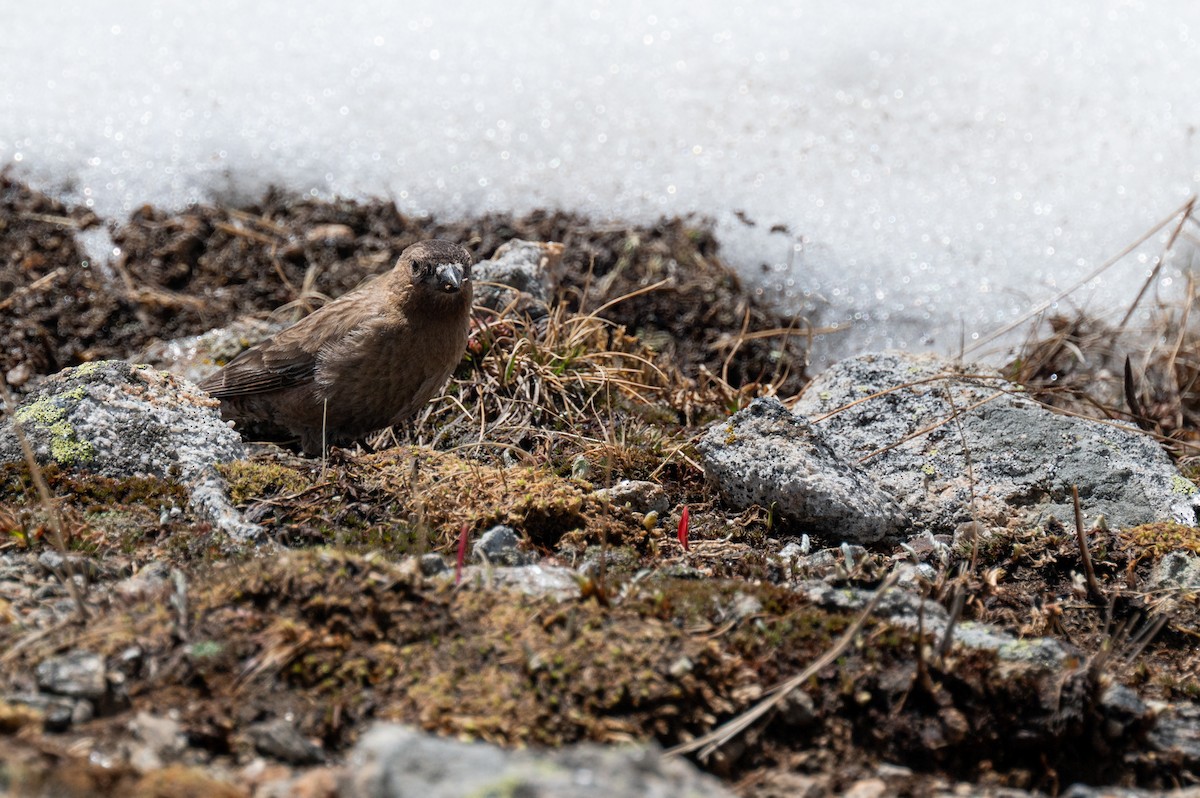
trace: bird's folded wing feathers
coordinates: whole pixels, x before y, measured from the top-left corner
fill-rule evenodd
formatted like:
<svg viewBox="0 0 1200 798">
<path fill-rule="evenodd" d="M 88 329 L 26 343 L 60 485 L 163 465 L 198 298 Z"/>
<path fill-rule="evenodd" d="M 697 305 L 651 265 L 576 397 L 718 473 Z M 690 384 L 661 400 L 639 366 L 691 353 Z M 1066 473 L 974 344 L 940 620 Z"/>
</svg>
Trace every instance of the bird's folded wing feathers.
<svg viewBox="0 0 1200 798">
<path fill-rule="evenodd" d="M 364 307 L 359 313 L 344 313 L 343 298 L 325 306 L 268 341 L 239 354 L 221 370 L 201 383 L 200 387 L 213 397 L 219 399 L 270 392 L 313 382 L 321 351 L 350 335 L 359 324 L 373 317 L 371 310 Z"/>
</svg>

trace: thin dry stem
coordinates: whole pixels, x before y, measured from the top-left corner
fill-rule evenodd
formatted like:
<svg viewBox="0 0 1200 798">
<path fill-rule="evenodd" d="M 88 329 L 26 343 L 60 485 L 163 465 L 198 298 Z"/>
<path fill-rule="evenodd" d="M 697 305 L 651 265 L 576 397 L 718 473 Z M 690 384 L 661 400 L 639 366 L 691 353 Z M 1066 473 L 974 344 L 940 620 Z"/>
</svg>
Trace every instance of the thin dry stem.
<svg viewBox="0 0 1200 798">
<path fill-rule="evenodd" d="M 58 508 L 55 504 L 47 482 L 21 424 L 16 417 L 16 405 L 6 381 L 0 376 L 0 394 L 9 415 L 13 422 L 13 429 L 21 448 L 32 479 L 49 520 L 52 534 L 52 543 L 62 556 L 64 573 L 56 575 L 67 589 L 75 606 L 78 619 L 85 623 L 90 617 L 84 602 L 85 595 L 75 580 L 75 568 L 68 550 L 63 520 Z M 82 575 L 86 581 L 86 571 Z"/>
<path fill-rule="evenodd" d="M 1076 485 L 1072 485 L 1072 494 L 1078 544 L 1083 565 L 1089 594 L 1094 600 L 1102 603 L 1106 601 L 1106 597 L 1097 580 L 1087 543 L 1083 522 L 1078 489 Z"/>
</svg>

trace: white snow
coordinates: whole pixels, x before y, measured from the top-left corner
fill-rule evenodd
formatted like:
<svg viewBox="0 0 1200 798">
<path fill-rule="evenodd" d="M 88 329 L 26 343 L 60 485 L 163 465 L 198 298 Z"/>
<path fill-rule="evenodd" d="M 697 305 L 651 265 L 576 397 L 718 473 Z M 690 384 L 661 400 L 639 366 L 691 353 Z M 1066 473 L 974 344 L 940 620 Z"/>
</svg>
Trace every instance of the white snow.
<svg viewBox="0 0 1200 798">
<path fill-rule="evenodd" d="M 1186 200 L 1200 185 L 1200 9 L 1195 0 L 1147 2 L 925 0 L 917 3 L 843 2 L 480 2 L 266 2 L 60 1 L 31 4 L 0 0 L 0 167 L 116 220 L 146 201 L 174 209 L 196 201 L 252 201 L 270 184 L 319 195 L 387 196 L 404 211 L 449 216 L 550 207 L 578 210 L 604 220 L 646 221 L 666 213 L 714 216 L 728 261 L 830 320 L 860 320 L 839 346 L 956 349 L 960 338 L 991 329 L 1080 278 Z M 1148 273 L 1157 244 L 1098 279 L 1089 308 L 1122 308 Z"/>
</svg>

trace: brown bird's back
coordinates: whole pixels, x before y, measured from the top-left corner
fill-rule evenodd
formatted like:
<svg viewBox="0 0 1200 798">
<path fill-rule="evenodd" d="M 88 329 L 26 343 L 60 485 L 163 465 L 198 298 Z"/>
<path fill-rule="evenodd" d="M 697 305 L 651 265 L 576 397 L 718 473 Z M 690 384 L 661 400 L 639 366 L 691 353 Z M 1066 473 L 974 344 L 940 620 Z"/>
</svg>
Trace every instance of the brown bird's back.
<svg viewBox="0 0 1200 798">
<path fill-rule="evenodd" d="M 297 435 L 306 454 L 319 454 L 323 443 L 343 443 L 412 417 L 443 385 L 461 358 L 466 344 L 472 297 L 470 253 L 452 242 L 431 239 L 405 249 L 393 270 L 328 304 L 272 338 L 243 352 L 199 386 L 221 402 L 223 417 L 260 432 Z"/>
</svg>

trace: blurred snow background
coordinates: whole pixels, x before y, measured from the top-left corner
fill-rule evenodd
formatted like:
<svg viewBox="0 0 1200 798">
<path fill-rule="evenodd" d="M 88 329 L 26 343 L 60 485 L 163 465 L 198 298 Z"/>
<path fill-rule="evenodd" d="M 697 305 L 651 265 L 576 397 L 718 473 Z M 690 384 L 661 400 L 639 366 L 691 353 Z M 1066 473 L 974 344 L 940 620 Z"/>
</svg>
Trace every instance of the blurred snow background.
<svg viewBox="0 0 1200 798">
<path fill-rule="evenodd" d="M 1020 0 L 1008 3 L 925 0 L 917 3 L 771 2 L 464 2 L 172 2 L 141 0 L 25 4 L 0 0 L 0 163 L 35 185 L 118 221 L 143 202 L 176 209 L 190 202 L 252 202 L 270 183 L 320 196 L 390 196 L 403 211 L 445 217 L 546 207 L 580 211 L 602 221 L 649 221 L 661 215 L 696 213 L 715 218 L 726 258 L 766 290 L 828 322 L 854 320 L 851 332 L 836 337 L 834 350 L 895 346 L 952 350 L 1075 282 L 1186 200 L 1200 185 L 1200 7 L 1194 0 L 1147 3 Z M 1156 243 L 1071 298 L 1097 311 L 1123 308 L 1148 274 Z"/>
</svg>

